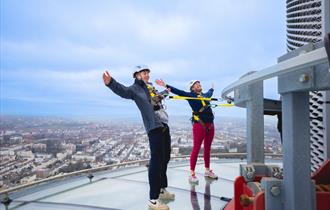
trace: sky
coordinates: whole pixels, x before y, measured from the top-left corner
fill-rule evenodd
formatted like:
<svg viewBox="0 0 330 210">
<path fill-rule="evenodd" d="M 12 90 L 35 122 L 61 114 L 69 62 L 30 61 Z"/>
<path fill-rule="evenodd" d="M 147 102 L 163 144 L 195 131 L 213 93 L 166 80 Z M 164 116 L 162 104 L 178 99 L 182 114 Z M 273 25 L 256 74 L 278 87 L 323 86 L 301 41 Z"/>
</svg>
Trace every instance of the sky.
<svg viewBox="0 0 330 210">
<path fill-rule="evenodd" d="M 156 1 L 74 0 L 1 0 L 1 22 L 0 105 L 0 115 L 18 115 L 53 116 L 112 119 L 130 117 L 141 117 L 133 101 L 120 98 L 103 85 L 102 74 L 106 68 L 116 80 L 127 86 L 133 83 L 132 73 L 136 65 L 148 65 L 151 70 L 151 81 L 161 78 L 168 84 L 184 90 L 191 79 L 200 80 L 204 91 L 211 89 L 211 83 L 215 83 L 215 91 L 213 97 L 220 97 L 222 89 L 249 71 L 257 71 L 275 64 L 278 57 L 286 53 L 285 40 L 285 1 L 263 0 L 179 0 Z M 169 115 L 190 115 L 191 111 L 187 101 L 167 100 L 165 102 Z M 214 108 L 215 116 L 245 117 L 245 109 L 233 107 L 234 108 Z M 264 82 L 264 96 L 270 98 L 278 98 L 276 79 Z"/>
</svg>

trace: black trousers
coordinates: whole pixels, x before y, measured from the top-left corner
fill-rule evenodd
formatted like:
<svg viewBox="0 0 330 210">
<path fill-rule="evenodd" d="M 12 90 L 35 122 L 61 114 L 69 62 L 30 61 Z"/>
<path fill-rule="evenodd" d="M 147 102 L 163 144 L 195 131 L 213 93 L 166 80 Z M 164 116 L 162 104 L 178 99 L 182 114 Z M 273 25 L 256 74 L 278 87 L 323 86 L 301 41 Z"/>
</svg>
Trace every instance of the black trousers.
<svg viewBox="0 0 330 210">
<path fill-rule="evenodd" d="M 151 152 L 151 156 L 149 164 L 148 178 L 149 178 L 150 191 L 149 193 L 150 199 L 158 199 L 161 188 L 166 188 L 168 185 L 166 172 L 168 163 L 170 159 L 171 147 L 171 140 L 169 128 L 165 123 L 163 128 L 157 128 L 152 130 L 148 132 L 150 150 Z"/>
</svg>

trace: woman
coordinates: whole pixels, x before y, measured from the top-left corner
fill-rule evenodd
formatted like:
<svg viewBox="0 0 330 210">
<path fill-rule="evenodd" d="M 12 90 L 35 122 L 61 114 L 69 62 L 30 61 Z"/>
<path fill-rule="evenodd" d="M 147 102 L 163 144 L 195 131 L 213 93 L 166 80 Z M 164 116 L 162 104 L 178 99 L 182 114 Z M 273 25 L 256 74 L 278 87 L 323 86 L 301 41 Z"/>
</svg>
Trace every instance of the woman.
<svg viewBox="0 0 330 210">
<path fill-rule="evenodd" d="M 190 157 L 190 168 L 191 172 L 189 177 L 189 181 L 194 184 L 198 184 L 198 179 L 196 176 L 195 169 L 199 151 L 200 151 L 201 145 L 204 141 L 204 155 L 203 153 L 205 167 L 205 171 L 204 176 L 213 179 L 217 179 L 218 177 L 210 168 L 210 158 L 211 146 L 214 136 L 214 117 L 209 101 L 204 100 L 200 100 L 188 99 L 187 101 L 192 109 L 193 137 L 193 148 Z M 212 88 L 206 93 L 202 93 L 202 86 L 198 80 L 193 80 L 188 83 L 188 88 L 191 92 L 187 92 L 166 84 L 163 80 L 156 80 L 156 83 L 161 86 L 165 87 L 175 94 L 180 96 L 198 98 L 210 98 L 212 95 L 214 90 L 212 84 Z"/>
</svg>

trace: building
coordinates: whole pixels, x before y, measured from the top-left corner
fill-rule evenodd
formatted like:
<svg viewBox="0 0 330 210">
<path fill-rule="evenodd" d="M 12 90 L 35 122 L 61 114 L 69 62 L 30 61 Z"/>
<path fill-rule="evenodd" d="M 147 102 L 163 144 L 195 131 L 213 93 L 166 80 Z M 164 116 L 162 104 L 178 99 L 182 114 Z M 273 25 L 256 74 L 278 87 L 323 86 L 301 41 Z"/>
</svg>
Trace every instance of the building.
<svg viewBox="0 0 330 210">
<path fill-rule="evenodd" d="M 279 62 L 297 56 L 300 52 L 313 50 L 311 46 L 305 46 L 311 43 L 315 43 L 322 42 L 325 35 L 330 32 L 330 2 L 327 0 L 300 1 L 294 0 L 286 0 L 287 14 L 287 48 L 288 54 L 285 55 L 279 58 Z M 330 158 L 330 98 L 330 90 L 326 91 L 310 91 L 310 116 L 311 156 L 312 170 L 315 171 L 326 159 Z M 325 65 L 320 68 L 327 68 Z"/>
<path fill-rule="evenodd" d="M 43 179 L 49 177 L 50 175 L 51 170 L 47 168 L 43 168 L 41 169 L 37 169 L 36 172 L 36 178 L 39 179 Z"/>
</svg>

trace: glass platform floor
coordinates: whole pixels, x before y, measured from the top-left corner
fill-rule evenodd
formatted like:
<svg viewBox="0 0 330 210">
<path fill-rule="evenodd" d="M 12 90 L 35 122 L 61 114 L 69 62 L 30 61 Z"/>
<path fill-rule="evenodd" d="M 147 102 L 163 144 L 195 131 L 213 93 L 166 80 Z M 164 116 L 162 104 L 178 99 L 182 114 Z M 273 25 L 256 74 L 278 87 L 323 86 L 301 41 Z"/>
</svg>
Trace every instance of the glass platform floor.
<svg viewBox="0 0 330 210">
<path fill-rule="evenodd" d="M 95 173 L 92 182 L 85 176 L 74 177 L 50 182 L 10 194 L 10 198 L 13 200 L 8 209 L 27 210 L 83 210 L 87 209 L 122 210 L 139 210 L 148 209 L 147 204 L 149 189 L 147 171 L 147 167 L 143 166 L 139 166 Z M 239 164 L 247 163 L 240 160 L 227 159 L 222 159 L 218 160 L 211 160 L 211 166 L 214 172 L 219 175 L 219 179 L 212 181 L 203 177 L 204 170 L 203 161 L 199 161 L 196 168 L 197 177 L 199 178 L 199 184 L 194 186 L 188 182 L 189 168 L 189 162 L 184 161 L 170 162 L 168 169 L 168 190 L 175 194 L 175 200 L 167 203 L 171 210 L 187 210 L 191 209 L 196 210 L 202 209 L 206 210 L 215 209 L 221 209 L 228 203 L 220 197 L 233 198 L 233 181 L 239 174 Z M 5 210 L 5 206 L 1 204 L 0 209 Z M 276 162 L 277 165 L 281 165 L 281 162 Z"/>
</svg>

